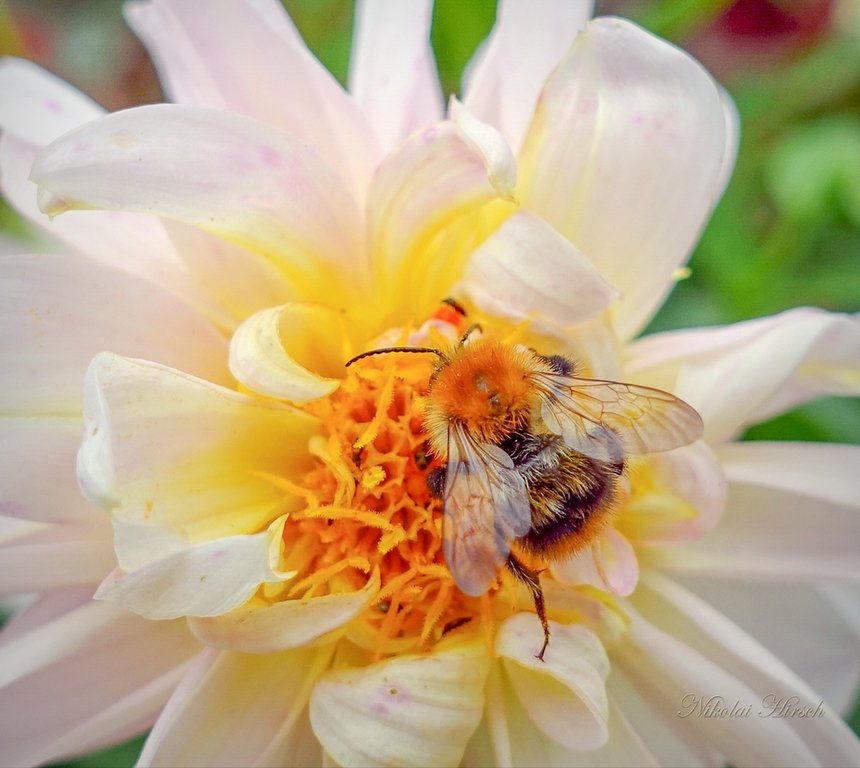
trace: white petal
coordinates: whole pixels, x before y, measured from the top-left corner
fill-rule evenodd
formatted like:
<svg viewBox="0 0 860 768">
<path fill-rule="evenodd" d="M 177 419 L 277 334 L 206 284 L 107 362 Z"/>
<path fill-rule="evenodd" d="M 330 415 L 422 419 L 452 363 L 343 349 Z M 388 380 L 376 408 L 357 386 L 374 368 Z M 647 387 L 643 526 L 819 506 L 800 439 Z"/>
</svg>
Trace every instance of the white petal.
<svg viewBox="0 0 860 768">
<path fill-rule="evenodd" d="M 724 176 L 722 168 L 726 149 L 726 119 L 720 92 L 708 74 L 685 53 L 628 22 L 612 18 L 600 18 L 588 24 L 545 86 L 519 156 L 520 195 L 524 205 L 542 216 L 577 247 L 625 297 L 612 311 L 621 337 L 629 338 L 648 320 L 672 286 L 671 274 L 688 256 L 712 208 Z"/>
<path fill-rule="evenodd" d="M 516 321 L 533 318 L 539 318 L 561 326 L 577 324 L 599 314 L 618 294 L 570 242 L 563 238 L 541 219 L 522 210 L 512 215 L 485 241 L 473 252 L 467 264 L 461 288 L 479 308 L 492 314 Z"/>
<path fill-rule="evenodd" d="M 150 623 L 124 613 L 110 628 L 96 622 L 86 643 L 82 635 L 76 635 L 66 655 L 55 645 L 55 660 L 4 687 L 0 696 L 0 762 L 4 765 L 34 765 L 54 762 L 62 756 L 89 752 L 131 737 L 149 727 L 180 677 L 182 667 L 199 647 L 181 623 Z M 32 634 L 34 646 L 45 649 L 58 640 L 49 626 Z"/>
<path fill-rule="evenodd" d="M 499 628 L 495 643 L 496 653 L 505 660 L 504 667 L 523 705 L 538 728 L 560 744 L 574 749 L 591 750 L 603 746 L 608 738 L 608 706 L 604 685 L 609 669 L 609 661 L 597 636 L 581 625 L 550 622 L 551 636 L 543 661 L 535 657 L 543 643 L 543 631 L 535 614 L 518 613 L 505 620 Z"/>
<path fill-rule="evenodd" d="M 638 591 L 634 603 L 655 623 L 671 630 L 672 634 L 720 665 L 724 669 L 745 682 L 758 696 L 753 703 L 757 713 L 779 712 L 783 706 L 819 713 L 808 717 L 786 716 L 790 725 L 814 753 L 822 765 L 848 765 L 860 762 L 860 742 L 838 715 L 820 702 L 819 696 L 765 648 L 713 608 L 671 581 L 650 573 L 643 577 L 646 588 Z"/>
<path fill-rule="evenodd" d="M 273 569 L 269 553 L 282 534 L 282 526 L 275 526 L 270 530 L 258 534 L 227 537 L 191 546 L 179 552 L 168 555 L 127 574 L 118 569 L 103 581 L 95 595 L 96 599 L 111 600 L 149 619 L 170 619 L 185 616 L 215 616 L 229 612 L 246 602 L 262 583 L 280 582 L 296 573 L 282 573 Z"/>
<path fill-rule="evenodd" d="M 29 61 L 8 56 L 0 62 L 0 126 L 4 132 L 15 136 L 37 146 L 44 146 L 69 131 L 104 114 L 103 108 L 65 82 Z"/>
<path fill-rule="evenodd" d="M 0 590 L 4 594 L 39 592 L 60 587 L 84 584 L 96 585 L 115 565 L 116 561 L 110 537 L 110 530 L 106 520 L 101 525 L 87 524 L 82 525 L 58 524 L 3 544 L 0 549 Z"/>
<path fill-rule="evenodd" d="M 343 374 L 344 331 L 341 313 L 321 305 L 288 304 L 260 311 L 246 320 L 233 335 L 230 347 L 230 369 L 234 376 L 250 390 L 273 397 L 299 403 L 319 398 L 329 394 L 339 386 L 339 378 L 319 374 Z"/>
<path fill-rule="evenodd" d="M 138 762 L 139 767 L 191 765 L 225 766 L 270 764 L 264 759 L 275 743 L 288 737 L 296 728 L 307 702 L 312 684 L 330 658 L 331 650 L 304 648 L 281 654 L 250 655 L 205 650 L 192 664 L 153 728 Z"/>
<path fill-rule="evenodd" d="M 356 5 L 355 26 L 349 71 L 349 90 L 372 124 L 384 153 L 388 152 L 413 131 L 436 122 L 442 117 L 443 101 L 430 42 L 430 25 L 432 14 L 432 0 L 402 0 L 396 3 L 381 3 L 374 0 L 359 0 Z"/>
<path fill-rule="evenodd" d="M 44 150 L 34 165 L 31 177 L 40 187 L 40 207 L 53 216 L 70 209 L 95 208 L 149 213 L 185 221 L 259 253 L 273 262 L 312 299 L 333 299 L 349 285 L 351 294 L 360 288 L 363 273 L 358 210 L 340 181 L 308 146 L 279 130 L 237 114 L 175 105 L 151 105 L 113 114 L 71 132 Z"/>
<path fill-rule="evenodd" d="M 308 440 L 316 431 L 316 421 L 296 409 L 250 398 L 155 364 L 103 354 L 94 360 L 88 372 L 85 408 L 85 434 L 78 461 L 78 475 L 81 487 L 94 503 L 110 507 L 116 520 L 156 527 L 163 526 L 191 542 L 258 531 L 282 512 L 273 512 L 273 505 L 283 501 L 283 493 L 252 472 L 267 472 L 295 478 L 309 466 Z M 117 539 L 119 563 L 126 571 L 140 566 L 140 553 L 127 552 Z M 163 555 L 157 546 L 169 540 L 155 539 L 147 561 Z"/>
<path fill-rule="evenodd" d="M 585 0 L 542 0 L 525 4 L 517 0 L 499 0 L 497 18 L 491 34 L 469 65 L 469 76 L 464 85 L 464 103 L 479 118 L 499 128 L 515 152 L 519 149 L 544 82 L 569 48 L 575 36 L 585 25 L 592 13 L 592 1 Z"/>
<path fill-rule="evenodd" d="M 375 573 L 364 588 L 356 592 L 333 594 L 302 600 L 287 600 L 272 604 L 250 602 L 228 613 L 216 617 L 189 619 L 190 629 L 201 642 L 210 647 L 233 649 L 246 653 L 271 653 L 302 646 L 342 627 L 362 612 L 379 592 L 379 573 Z"/>
<path fill-rule="evenodd" d="M 469 214 L 477 216 L 488 203 L 503 199 L 513 185 L 513 179 L 497 173 L 502 169 L 486 167 L 484 157 L 489 154 L 475 149 L 475 136 L 468 136 L 452 122 L 446 121 L 413 135 L 383 161 L 372 180 L 368 204 L 368 223 L 377 295 L 393 305 L 377 309 L 382 317 L 427 317 L 460 277 L 469 252 L 501 222 L 504 213 L 490 214 L 490 222 L 480 221 L 480 227 L 491 227 L 487 232 L 475 231 L 479 223 L 471 221 Z M 454 231 L 451 224 L 465 221 L 466 231 Z"/>
<path fill-rule="evenodd" d="M 770 317 L 739 323 L 731 326 L 675 331 L 647 337 L 631 345 L 627 370 L 636 374 L 637 381 L 669 389 L 698 409 L 705 423 L 707 441 L 712 442 L 729 439 L 749 424 L 763 420 L 811 399 L 827 394 L 856 395 L 860 390 L 860 316 L 834 314 L 811 308 L 799 308 Z"/>
<path fill-rule="evenodd" d="M 711 700 L 731 709 L 737 701 L 739 707 L 761 703 L 759 695 L 746 684 L 697 650 L 651 624 L 629 607 L 631 621 L 628 632 L 612 654 L 625 671 L 659 708 L 675 713 L 684 720 L 687 727 L 703 736 L 725 756 L 727 762 L 736 765 L 771 765 L 820 766 L 819 762 L 789 724 L 784 719 L 759 717 L 710 717 L 701 712 Z"/>
<path fill-rule="evenodd" d="M 314 731 L 325 749 L 339 765 L 453 766 L 459 763 L 468 740 L 478 725 L 484 702 L 483 689 L 488 667 L 488 659 L 482 638 L 474 637 L 469 641 L 455 640 L 444 641 L 428 654 L 400 656 L 361 668 L 347 667 L 335 668 L 323 675 L 314 688 L 310 704 L 310 716 Z"/>
<path fill-rule="evenodd" d="M 129 3 L 123 8 L 127 20 L 152 55 L 169 98 L 175 102 L 196 106 L 224 108 L 280 127 L 314 149 L 360 196 L 380 153 L 366 118 L 327 70 L 309 52 L 280 3 L 270 0 L 235 0 L 210 6 L 203 17 L 194 6 L 174 0 Z"/>
<path fill-rule="evenodd" d="M 860 478 L 855 470 L 860 466 L 860 446 L 823 443 L 809 443 L 754 441 L 752 442 L 729 443 L 719 447 L 716 452 L 726 475 L 733 484 L 755 485 L 846 506 L 860 506 Z"/>
<path fill-rule="evenodd" d="M 645 743 L 646 747 L 655 757 L 659 766 L 683 766 L 687 768 L 724 768 L 726 761 L 705 736 L 688 727 L 686 721 L 678 717 L 676 709 L 662 708 L 648 690 L 637 687 L 625 674 L 620 665 L 613 660 L 612 670 L 607 683 L 610 705 L 618 708 L 635 732 Z"/>
<path fill-rule="evenodd" d="M 809 443 L 801 444 L 751 443 L 742 447 L 728 446 L 725 468 L 728 482 L 728 499 L 725 513 L 718 526 L 700 539 L 680 547 L 665 547 L 649 553 L 653 560 L 673 569 L 726 576 L 769 580 L 823 578 L 857 578 L 860 572 L 856 543 L 860 537 L 860 516 L 857 509 L 860 490 L 856 468 L 860 463 L 860 447 Z"/>
<path fill-rule="evenodd" d="M 842 613 L 835 610 L 822 586 L 814 584 L 785 582 L 775 583 L 752 582 L 730 579 L 716 579 L 709 575 L 701 576 L 684 575 L 680 582 L 736 623 L 782 660 L 837 711 L 848 715 L 855 703 L 857 685 L 860 680 L 860 656 L 857 652 L 860 631 L 847 622 Z M 849 594 L 854 605 L 859 604 L 856 585 L 852 585 Z"/>
<path fill-rule="evenodd" d="M 105 522 L 103 513 L 85 501 L 78 488 L 75 473 L 76 455 L 81 441 L 82 423 L 78 417 L 45 417 L 38 418 L 7 418 L 0 420 L 0 514 L 37 521 L 74 523 Z"/>
<path fill-rule="evenodd" d="M 182 366 L 186 370 L 220 383 L 231 381 L 225 365 L 226 340 L 197 313 L 161 289 L 116 270 L 64 256 L 31 256 L 10 256 L 0 261 L 0 392 L 6 414 L 77 415 L 80 411 L 83 376 L 92 357 L 105 348 L 120 353 L 141 355 L 166 364 Z"/>
</svg>

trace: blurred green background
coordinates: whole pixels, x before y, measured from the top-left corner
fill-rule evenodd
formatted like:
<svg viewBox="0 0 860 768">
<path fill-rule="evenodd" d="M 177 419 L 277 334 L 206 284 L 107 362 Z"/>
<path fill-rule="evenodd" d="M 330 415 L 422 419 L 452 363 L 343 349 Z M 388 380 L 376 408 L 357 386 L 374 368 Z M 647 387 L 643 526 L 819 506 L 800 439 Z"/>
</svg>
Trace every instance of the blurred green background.
<svg viewBox="0 0 860 768">
<path fill-rule="evenodd" d="M 715 75 L 733 96 L 741 118 L 742 136 L 735 174 L 690 261 L 690 278 L 681 281 L 648 330 L 729 323 L 808 304 L 842 312 L 860 312 L 860 3 L 851 0 L 597 0 L 596 14 L 622 14 L 694 53 Z M 119 0 L 88 0 L 72 3 L 61 0 L 0 1 L 0 51 L 32 58 L 113 109 L 162 99 L 146 54 L 123 24 Z M 436 0 L 432 36 L 444 91 L 457 93 L 463 67 L 494 22 L 495 0 Z M 748 439 L 826 440 L 860 444 L 860 399 L 827 398 L 750 429 Z M 283 0 L 286 7 L 314 53 L 344 83 L 352 28 L 352 3 L 347 0 Z M 133 765 L 140 741 L 69 764 L 81 766 Z M 0 228 L 23 239 L 27 229 L 8 208 L 1 208 Z M 851 717 L 856 731 L 860 723 L 860 710 Z"/>
</svg>

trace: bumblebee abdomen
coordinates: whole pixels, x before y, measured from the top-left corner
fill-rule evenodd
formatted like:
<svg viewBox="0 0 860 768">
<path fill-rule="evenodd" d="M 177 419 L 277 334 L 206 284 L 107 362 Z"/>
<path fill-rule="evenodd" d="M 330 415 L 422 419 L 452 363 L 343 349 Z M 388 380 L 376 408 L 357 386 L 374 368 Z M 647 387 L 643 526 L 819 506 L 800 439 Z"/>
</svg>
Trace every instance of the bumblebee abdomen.
<svg viewBox="0 0 860 768">
<path fill-rule="evenodd" d="M 557 436 L 531 436 L 512 447 L 514 461 L 526 479 L 531 503 L 532 526 L 529 532 L 517 541 L 521 548 L 544 561 L 558 560 L 585 548 L 609 521 L 615 505 L 617 480 L 623 469 L 623 462 L 611 463 L 601 462 L 569 449 Z"/>
</svg>

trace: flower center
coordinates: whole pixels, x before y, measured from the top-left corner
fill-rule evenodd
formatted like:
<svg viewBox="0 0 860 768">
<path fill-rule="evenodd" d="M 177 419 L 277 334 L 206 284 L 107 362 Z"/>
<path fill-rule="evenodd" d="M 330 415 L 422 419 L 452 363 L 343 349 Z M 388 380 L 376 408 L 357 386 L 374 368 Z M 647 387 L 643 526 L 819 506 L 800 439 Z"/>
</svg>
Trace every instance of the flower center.
<svg viewBox="0 0 860 768">
<path fill-rule="evenodd" d="M 286 597 L 301 599 L 362 589 L 373 572 L 378 572 L 382 586 L 374 603 L 350 626 L 349 639 L 379 656 L 432 645 L 449 629 L 471 620 L 481 611 L 481 601 L 464 595 L 457 590 L 442 555 L 442 503 L 428 490 L 427 475 L 441 463 L 431 454 L 424 425 L 424 403 L 433 362 L 423 355 L 395 354 L 371 358 L 349 369 L 349 375 L 334 394 L 305 407 L 322 422 L 324 434 L 310 444 L 316 463 L 293 492 L 302 496 L 304 507 L 290 515 L 284 529 L 284 561 L 299 574 L 285 586 Z"/>
</svg>

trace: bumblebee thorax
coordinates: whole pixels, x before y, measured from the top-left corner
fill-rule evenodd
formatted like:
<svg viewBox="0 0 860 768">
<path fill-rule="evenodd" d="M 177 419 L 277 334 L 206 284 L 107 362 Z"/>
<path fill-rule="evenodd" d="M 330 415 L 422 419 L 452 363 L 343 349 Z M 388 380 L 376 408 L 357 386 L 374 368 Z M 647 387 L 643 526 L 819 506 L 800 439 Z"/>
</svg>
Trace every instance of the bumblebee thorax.
<svg viewBox="0 0 860 768">
<path fill-rule="evenodd" d="M 529 381 L 527 365 L 522 353 L 517 349 L 499 342 L 478 340 L 458 349 L 437 371 L 431 383 L 430 402 L 443 418 L 461 424 L 480 440 L 496 444 L 513 431 L 527 424 L 531 407 L 532 388 Z"/>
</svg>

